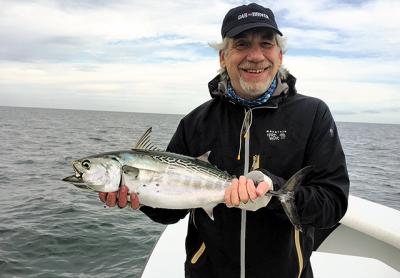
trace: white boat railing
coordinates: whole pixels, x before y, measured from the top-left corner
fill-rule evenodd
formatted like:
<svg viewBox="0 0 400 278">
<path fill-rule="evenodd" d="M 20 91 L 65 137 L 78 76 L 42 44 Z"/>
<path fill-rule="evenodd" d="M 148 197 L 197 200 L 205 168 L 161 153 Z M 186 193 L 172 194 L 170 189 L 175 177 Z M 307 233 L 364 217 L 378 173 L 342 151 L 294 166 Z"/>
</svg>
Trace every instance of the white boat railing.
<svg viewBox="0 0 400 278">
<path fill-rule="evenodd" d="M 400 272 L 400 211 L 360 198 L 353 196 L 349 196 L 349 207 L 347 213 L 340 222 L 341 224 L 321 245 L 317 251 L 338 254 L 356 256 L 377 259 Z"/>
<path fill-rule="evenodd" d="M 356 277 L 371 278 L 400 278 L 400 211 L 396 210 L 350 195 L 348 211 L 341 221 L 341 225 L 333 232 L 329 236 L 313 254 L 311 260 L 315 277 L 334 278 L 352 278 Z M 167 227 L 158 241 L 143 271 L 142 278 L 172 277 L 177 278 L 184 277 L 185 248 L 184 244 L 187 228 L 188 217 L 178 223 Z"/>
</svg>

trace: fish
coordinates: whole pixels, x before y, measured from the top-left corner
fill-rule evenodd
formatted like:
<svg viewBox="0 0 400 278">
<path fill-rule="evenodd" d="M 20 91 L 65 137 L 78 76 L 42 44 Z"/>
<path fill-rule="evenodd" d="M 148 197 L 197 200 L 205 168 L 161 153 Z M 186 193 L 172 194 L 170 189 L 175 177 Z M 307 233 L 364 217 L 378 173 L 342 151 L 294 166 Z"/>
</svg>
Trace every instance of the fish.
<svg viewBox="0 0 400 278">
<path fill-rule="evenodd" d="M 196 158 L 165 151 L 159 149 L 152 144 L 150 138 L 152 128 L 150 127 L 141 137 L 133 148 L 129 150 L 107 152 L 85 157 L 71 162 L 75 174 L 61 180 L 72 184 L 81 189 L 100 192 L 117 192 L 121 184 L 125 184 L 129 189 L 129 193 L 136 193 L 141 205 L 149 206 L 154 208 L 177 209 L 186 209 L 203 208 L 212 219 L 212 212 L 214 207 L 223 202 L 225 190 L 230 184 L 234 176 L 217 168 L 208 161 L 209 152 Z M 283 187 L 276 191 L 270 190 L 263 197 L 271 198 L 273 195 L 279 199 L 288 218 L 296 229 L 302 230 L 299 217 L 294 201 L 294 191 L 302 182 L 311 170 L 313 166 L 306 166 L 297 172 L 287 181 Z M 248 172 L 247 177 L 253 179 L 256 185 L 263 180 L 264 175 L 260 170 Z M 246 204 L 241 203 L 239 208 L 247 210 L 255 210 L 253 201 L 249 200 Z"/>
</svg>

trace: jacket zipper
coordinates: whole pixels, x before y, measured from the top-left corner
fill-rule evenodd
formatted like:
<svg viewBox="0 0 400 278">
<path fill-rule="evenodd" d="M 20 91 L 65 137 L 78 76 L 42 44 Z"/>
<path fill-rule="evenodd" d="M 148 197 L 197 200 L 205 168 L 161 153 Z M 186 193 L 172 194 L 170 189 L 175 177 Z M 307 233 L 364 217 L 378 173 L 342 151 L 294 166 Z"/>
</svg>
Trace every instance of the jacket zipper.
<svg viewBox="0 0 400 278">
<path fill-rule="evenodd" d="M 245 262 L 246 238 L 246 230 L 247 214 L 246 210 L 242 210 L 241 213 L 241 230 L 240 251 L 240 265 L 241 263 L 240 272 L 240 276 L 241 278 L 245 278 L 245 271 L 246 267 Z M 245 142 L 245 152 L 244 171 L 244 175 L 248 174 L 249 168 L 249 153 L 250 131 L 250 124 L 249 126 L 244 134 Z M 251 109 L 248 111 L 245 110 L 245 118 L 244 120 L 248 119 L 248 117 L 246 117 L 247 112 L 252 113 Z M 251 117 L 250 120 L 251 122 Z"/>
<path fill-rule="evenodd" d="M 249 159 L 250 153 L 249 149 L 250 139 L 250 130 L 252 122 L 252 116 L 253 110 L 260 109 L 266 109 L 264 108 L 272 109 L 276 109 L 279 107 L 276 105 L 274 106 L 267 106 L 251 108 L 248 111 L 245 107 L 245 115 L 240 133 L 241 138 L 240 139 L 240 144 L 239 149 L 238 160 L 240 160 L 240 151 L 241 145 L 242 137 L 243 135 L 245 140 L 244 175 L 246 175 L 249 171 Z M 245 278 L 245 271 L 246 267 L 245 262 L 246 238 L 246 230 L 247 214 L 246 210 L 241 210 L 241 225 L 240 248 L 240 278 Z M 245 132 L 243 133 L 243 127 Z"/>
</svg>

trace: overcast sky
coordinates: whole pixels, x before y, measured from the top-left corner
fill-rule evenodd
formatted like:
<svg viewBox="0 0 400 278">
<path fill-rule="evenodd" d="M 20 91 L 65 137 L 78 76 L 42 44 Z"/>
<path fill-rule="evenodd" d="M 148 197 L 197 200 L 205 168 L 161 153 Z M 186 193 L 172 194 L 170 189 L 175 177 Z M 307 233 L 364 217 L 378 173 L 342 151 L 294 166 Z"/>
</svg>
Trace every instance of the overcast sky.
<svg viewBox="0 0 400 278">
<path fill-rule="evenodd" d="M 225 13 L 232 7 L 250 2 L 246 1 L 140 0 L 92 0 L 0 0 L 0 105 L 59 108 L 185 114 L 210 98 L 206 84 L 216 75 L 219 66 L 217 53 L 209 47 L 208 42 L 220 42 L 220 26 Z M 328 103 L 336 120 L 343 121 L 390 123 L 400 123 L 400 1 L 394 0 L 364 1 L 338 0 L 282 0 L 278 1 L 258 1 L 258 3 L 269 7 L 274 11 L 279 27 L 288 41 L 288 50 L 282 62 L 297 79 L 297 88 L 300 93 L 320 98 Z"/>
</svg>

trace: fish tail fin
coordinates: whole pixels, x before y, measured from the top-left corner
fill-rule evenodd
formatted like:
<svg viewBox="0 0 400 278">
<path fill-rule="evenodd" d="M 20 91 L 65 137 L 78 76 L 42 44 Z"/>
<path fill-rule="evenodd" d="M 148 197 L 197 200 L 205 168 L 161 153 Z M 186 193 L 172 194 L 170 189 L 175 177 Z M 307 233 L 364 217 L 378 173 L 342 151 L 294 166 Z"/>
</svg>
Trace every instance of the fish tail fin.
<svg viewBox="0 0 400 278">
<path fill-rule="evenodd" d="M 301 184 L 304 179 L 310 172 L 313 168 L 313 166 L 306 166 L 297 172 L 286 182 L 282 188 L 278 190 L 276 195 L 280 201 L 285 212 L 288 218 L 293 225 L 297 230 L 302 231 L 300 220 L 294 200 L 294 192 L 297 187 Z"/>
<path fill-rule="evenodd" d="M 280 199 L 282 206 L 288 218 L 292 224 L 295 228 L 295 229 L 300 231 L 301 232 L 303 231 L 301 226 L 300 219 L 300 218 L 297 211 L 296 206 L 294 202 L 294 198 L 289 198 L 285 197 L 284 200 Z"/>
<path fill-rule="evenodd" d="M 277 191 L 280 193 L 294 192 L 295 188 L 299 185 L 301 184 L 304 179 L 310 172 L 314 167 L 312 166 L 306 166 L 298 171 L 286 182 L 282 188 Z"/>
</svg>

